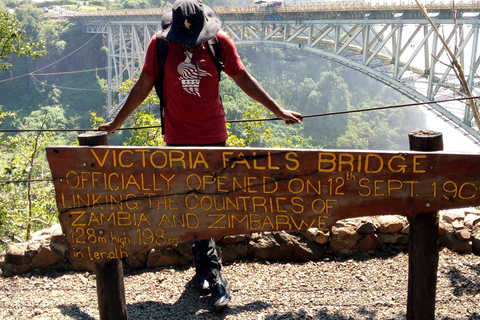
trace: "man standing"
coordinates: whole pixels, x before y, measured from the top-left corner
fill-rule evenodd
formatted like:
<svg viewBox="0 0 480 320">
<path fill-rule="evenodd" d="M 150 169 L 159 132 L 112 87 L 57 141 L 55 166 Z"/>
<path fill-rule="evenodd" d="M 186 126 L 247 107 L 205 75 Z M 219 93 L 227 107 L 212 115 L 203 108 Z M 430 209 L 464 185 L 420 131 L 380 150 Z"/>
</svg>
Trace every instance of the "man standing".
<svg viewBox="0 0 480 320">
<path fill-rule="evenodd" d="M 220 30 L 221 22 L 213 9 L 199 0 L 177 0 L 173 5 L 172 10 L 162 16 L 163 35 L 168 41 L 168 53 L 164 62 L 163 75 L 163 96 L 165 113 L 162 125 L 165 131 L 164 140 L 168 146 L 224 146 L 227 138 L 226 122 L 219 91 L 219 73 L 207 43 L 212 37 L 217 37 L 225 73 L 249 96 L 263 105 L 288 124 L 300 123 L 303 116 L 299 113 L 283 109 L 269 96 L 258 82 L 246 71 L 233 42 L 226 33 Z M 217 311 L 225 307 L 230 300 L 230 284 L 220 272 L 221 262 L 213 239 L 195 241 L 193 248 L 196 270 L 195 281 L 201 289 L 211 291 L 213 309 Z M 157 61 L 157 35 L 154 35 L 148 47 L 144 65 L 140 77 L 133 87 L 125 103 L 114 120 L 99 127 L 99 129 L 114 133 L 131 114 L 135 110 L 140 106 L 154 86 L 159 74 L 159 61 Z"/>
</svg>

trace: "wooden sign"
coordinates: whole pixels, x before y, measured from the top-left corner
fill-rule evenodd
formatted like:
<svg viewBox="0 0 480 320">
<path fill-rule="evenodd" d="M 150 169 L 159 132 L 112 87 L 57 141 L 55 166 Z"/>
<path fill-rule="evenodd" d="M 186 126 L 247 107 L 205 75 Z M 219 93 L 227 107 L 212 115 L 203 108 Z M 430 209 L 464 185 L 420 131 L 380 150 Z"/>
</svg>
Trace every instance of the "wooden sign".
<svg viewBox="0 0 480 320">
<path fill-rule="evenodd" d="M 167 148 L 98 146 L 94 147 L 47 147 L 47 155 L 54 180 L 61 225 L 67 237 L 72 259 L 102 262 L 112 259 L 120 259 L 151 248 L 197 239 L 265 231 L 319 229 L 326 230 L 338 220 L 346 218 L 376 215 L 397 214 L 414 217 L 417 213 L 480 205 L 480 173 L 478 169 L 478 154 L 449 154 L 441 152 L 396 152 L 264 149 L 242 148 Z"/>
</svg>

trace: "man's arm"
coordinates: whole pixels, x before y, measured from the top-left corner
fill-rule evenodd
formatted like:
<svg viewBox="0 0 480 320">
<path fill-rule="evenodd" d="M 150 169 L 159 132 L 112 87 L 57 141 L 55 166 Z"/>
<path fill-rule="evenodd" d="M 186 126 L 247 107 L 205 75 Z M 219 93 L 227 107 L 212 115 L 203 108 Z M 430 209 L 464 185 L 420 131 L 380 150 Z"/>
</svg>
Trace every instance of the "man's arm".
<svg viewBox="0 0 480 320">
<path fill-rule="evenodd" d="M 155 79 L 151 79 L 148 75 L 142 72 L 139 79 L 137 81 L 130 92 L 125 103 L 119 112 L 116 116 L 114 120 L 103 125 L 98 128 L 99 130 L 108 131 L 108 133 L 113 134 L 117 129 L 121 127 L 124 121 L 141 105 L 148 95 L 152 89 L 155 83 Z"/>
<path fill-rule="evenodd" d="M 253 76 L 252 76 L 245 70 L 239 74 L 233 77 L 232 78 L 241 89 L 250 97 L 263 105 L 275 114 L 279 118 L 284 120 L 286 124 L 293 124 L 302 122 L 302 115 L 299 113 L 294 111 L 286 110 L 280 107 L 268 94 Z"/>
</svg>

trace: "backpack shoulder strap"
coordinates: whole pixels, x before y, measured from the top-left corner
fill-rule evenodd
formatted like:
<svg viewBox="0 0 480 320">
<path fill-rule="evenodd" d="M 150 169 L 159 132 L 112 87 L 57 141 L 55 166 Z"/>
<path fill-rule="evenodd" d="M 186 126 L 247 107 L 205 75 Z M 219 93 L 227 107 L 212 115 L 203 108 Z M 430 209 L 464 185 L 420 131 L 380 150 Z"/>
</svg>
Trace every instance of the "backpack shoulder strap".
<svg viewBox="0 0 480 320">
<path fill-rule="evenodd" d="M 164 128 L 164 114 L 165 102 L 163 94 L 164 69 L 169 47 L 169 42 L 164 36 L 162 31 L 158 31 L 156 39 L 156 52 L 158 68 L 158 76 L 155 83 L 155 89 L 160 101 L 160 117 L 161 121 L 162 135 L 165 135 Z"/>
<path fill-rule="evenodd" d="M 220 80 L 221 72 L 224 68 L 223 58 L 222 56 L 221 45 L 216 35 L 215 36 L 207 41 L 208 47 L 213 59 L 219 74 L 219 82 Z"/>
</svg>

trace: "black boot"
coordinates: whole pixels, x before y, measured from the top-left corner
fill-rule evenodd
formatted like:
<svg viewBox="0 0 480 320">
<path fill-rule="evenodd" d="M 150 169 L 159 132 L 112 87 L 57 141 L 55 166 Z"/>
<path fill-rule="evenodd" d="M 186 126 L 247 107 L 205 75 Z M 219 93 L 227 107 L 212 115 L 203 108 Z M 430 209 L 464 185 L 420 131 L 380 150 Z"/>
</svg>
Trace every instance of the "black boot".
<svg viewBox="0 0 480 320">
<path fill-rule="evenodd" d="M 199 292 L 202 294 L 208 294 L 210 291 L 210 287 L 208 282 L 205 278 L 206 276 L 200 269 L 196 264 L 195 266 L 196 272 L 194 278 L 195 283 Z"/>
<path fill-rule="evenodd" d="M 222 309 L 227 306 L 231 299 L 230 294 L 231 285 L 221 273 L 219 269 L 214 269 L 210 272 L 209 272 L 205 278 L 208 281 L 211 293 L 212 300 L 212 304 L 214 311 L 218 311 Z"/>
<path fill-rule="evenodd" d="M 195 269 L 196 273 L 193 279 L 198 289 L 201 294 L 208 294 L 210 291 L 209 283 L 204 279 L 210 271 L 214 269 L 220 269 L 221 265 L 221 260 L 216 249 L 216 245 L 214 239 L 212 238 L 210 239 L 195 241 L 192 247 L 192 251 L 195 263 Z"/>
</svg>

